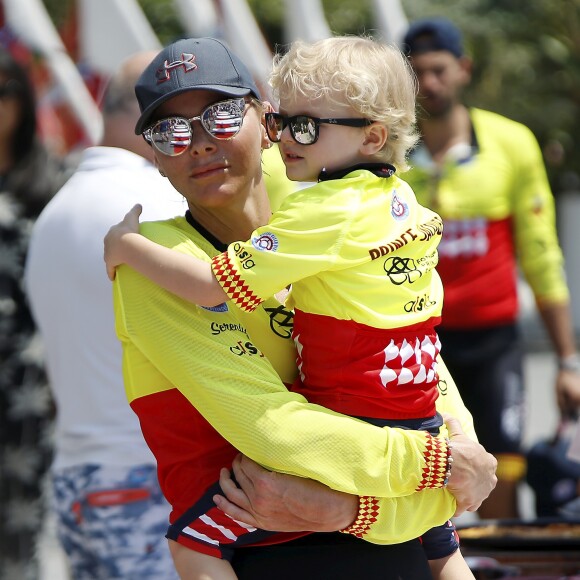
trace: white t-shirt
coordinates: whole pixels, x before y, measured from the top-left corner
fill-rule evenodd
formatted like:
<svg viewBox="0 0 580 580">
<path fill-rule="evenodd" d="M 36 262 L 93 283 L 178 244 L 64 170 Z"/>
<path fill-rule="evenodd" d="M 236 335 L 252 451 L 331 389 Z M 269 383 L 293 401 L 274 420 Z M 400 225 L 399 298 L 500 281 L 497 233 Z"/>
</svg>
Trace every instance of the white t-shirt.
<svg viewBox="0 0 580 580">
<path fill-rule="evenodd" d="M 47 206 L 34 226 L 26 268 L 25 282 L 35 320 L 43 337 L 49 377 L 57 408 L 54 469 L 89 463 L 126 466 L 155 461 L 144 441 L 138 421 L 126 399 L 122 375 L 122 350 L 115 333 L 111 283 L 107 278 L 103 258 L 103 239 L 111 225 L 118 222 L 135 203 L 142 203 L 143 209 L 142 220 L 166 219 L 184 213 L 188 207 L 182 197 L 148 160 L 126 150 L 112 147 L 91 147 L 83 152 L 79 168 Z"/>
</svg>

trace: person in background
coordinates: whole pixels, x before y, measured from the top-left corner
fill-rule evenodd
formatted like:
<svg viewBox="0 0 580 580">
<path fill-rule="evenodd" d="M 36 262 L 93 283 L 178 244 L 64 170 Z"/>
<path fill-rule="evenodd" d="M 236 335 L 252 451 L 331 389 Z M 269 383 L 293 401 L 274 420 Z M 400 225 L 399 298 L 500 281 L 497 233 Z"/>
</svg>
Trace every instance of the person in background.
<svg viewBox="0 0 580 580">
<path fill-rule="evenodd" d="M 163 534 L 168 524 L 169 506 L 160 492 L 155 460 L 143 438 L 137 418 L 127 403 L 123 386 L 121 347 L 116 337 L 110 285 L 102 273 L 102 239 L 111 222 L 123 216 L 127 204 L 142 202 L 149 219 L 167 218 L 183 212 L 183 199 L 158 172 L 152 162 L 151 147 L 132 131 L 140 112 L 133 89 L 137 78 L 156 53 L 135 53 L 122 63 L 105 88 L 102 100 L 104 132 L 100 145 L 84 149 L 76 172 L 43 211 L 33 229 L 26 267 L 26 288 L 34 316 L 44 340 L 50 384 L 56 405 L 55 457 L 52 466 L 52 509 L 57 517 L 57 530 L 74 578 L 102 579 L 155 578 L 166 580 L 177 577 Z"/>
<path fill-rule="evenodd" d="M 37 578 L 38 564 L 36 557 L 37 533 L 41 529 L 44 515 L 43 486 L 52 455 L 51 428 L 54 413 L 36 331 L 22 286 L 23 272 L 31 227 L 43 208 L 69 175 L 68 161 L 52 155 L 42 142 L 38 133 L 36 96 L 26 69 L 5 50 L 0 50 L 0 362 L 0 577 L 30 579 Z"/>
<path fill-rule="evenodd" d="M 274 503 L 282 515 L 269 529 L 294 533 L 283 544 L 236 550 L 233 567 L 240 578 L 352 577 L 360 571 L 361 558 L 369 575 L 415 578 L 431 577 L 424 554 L 416 537 L 442 515 L 436 504 L 448 515 L 477 507 L 494 484 L 494 460 L 467 437 L 452 429 L 453 465 L 447 488 L 457 491 L 457 505 L 443 488 L 448 464 L 449 443 L 422 431 L 381 428 L 308 404 L 301 395 L 287 391 L 282 381 L 291 384 L 296 375 L 295 354 L 291 337 L 292 312 L 271 297 L 250 314 L 232 304 L 203 308 L 184 302 L 126 266 L 119 267 L 114 285 L 117 333 L 123 344 L 125 386 L 131 405 L 140 418 L 143 433 L 157 459 L 162 489 L 173 507 L 171 522 L 176 530 L 195 499 L 214 483 L 220 466 L 230 466 L 238 450 L 269 468 L 300 476 L 287 485 L 287 501 Z M 135 86 L 142 113 L 135 130 L 148 135 L 160 170 L 188 200 L 186 216 L 142 225 L 144 235 L 173 249 L 209 260 L 226 249 L 227 243 L 248 237 L 255 228 L 266 223 L 271 213 L 261 166 L 261 150 L 269 146 L 263 119 L 269 105 L 259 101 L 260 95 L 245 65 L 215 38 L 183 39 L 168 46 L 152 61 Z M 471 425 L 451 380 L 444 395 L 448 411 L 455 409 Z M 297 498 L 300 519 L 289 523 L 282 511 Z M 195 542 L 203 528 L 182 529 L 181 543 Z M 215 546 L 216 555 L 227 548 L 233 537 L 225 533 Z M 210 508 L 207 526 L 219 526 L 220 510 Z M 234 535 L 261 536 L 241 524 Z M 379 543 L 406 542 L 395 546 L 379 546 L 358 539 L 371 537 Z M 334 533 L 303 536 L 304 530 Z M 470 490 L 463 498 L 459 488 Z M 310 497 L 319 505 L 313 511 Z"/>
<path fill-rule="evenodd" d="M 446 18 L 430 18 L 412 22 L 402 42 L 419 82 L 419 126 L 422 141 L 409 158 L 413 169 L 403 177 L 413 188 L 420 202 L 438 212 L 444 220 L 444 230 L 437 269 L 443 281 L 445 295 L 440 336 L 443 356 L 467 406 L 472 411 L 479 440 L 498 460 L 498 486 L 478 511 L 481 518 L 518 518 L 517 488 L 526 470 L 522 446 L 525 400 L 522 360 L 522 342 L 518 333 L 517 266 L 521 268 L 534 293 L 538 308 L 557 356 L 559 366 L 555 384 L 555 398 L 564 417 L 574 413 L 580 404 L 580 358 L 577 354 L 562 256 L 555 228 L 554 203 L 537 140 L 527 127 L 494 113 L 466 106 L 462 99 L 462 90 L 471 80 L 471 62 L 464 50 L 461 31 Z"/>
</svg>

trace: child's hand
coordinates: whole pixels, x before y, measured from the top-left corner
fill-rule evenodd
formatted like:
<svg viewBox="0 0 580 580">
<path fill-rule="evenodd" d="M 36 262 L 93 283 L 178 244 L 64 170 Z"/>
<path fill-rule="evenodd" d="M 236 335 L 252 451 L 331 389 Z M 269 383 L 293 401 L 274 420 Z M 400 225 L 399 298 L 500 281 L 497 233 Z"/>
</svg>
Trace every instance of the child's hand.
<svg viewBox="0 0 580 580">
<path fill-rule="evenodd" d="M 126 234 L 139 233 L 139 217 L 142 211 L 142 205 L 136 204 L 125 216 L 123 220 L 110 228 L 104 239 L 104 258 L 106 265 L 107 274 L 110 280 L 115 280 L 116 267 L 124 262 L 123 251 L 124 249 L 123 238 Z"/>
</svg>

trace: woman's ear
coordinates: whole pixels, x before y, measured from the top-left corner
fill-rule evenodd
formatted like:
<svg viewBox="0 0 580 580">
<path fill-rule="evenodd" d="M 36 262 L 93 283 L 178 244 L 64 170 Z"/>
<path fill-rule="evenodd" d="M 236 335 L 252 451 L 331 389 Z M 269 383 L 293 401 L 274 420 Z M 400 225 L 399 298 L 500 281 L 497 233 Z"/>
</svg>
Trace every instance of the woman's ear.
<svg viewBox="0 0 580 580">
<path fill-rule="evenodd" d="M 262 103 L 263 113 L 270 112 L 275 112 L 273 107 L 271 103 L 267 101 L 262 101 Z"/>
<path fill-rule="evenodd" d="M 365 138 L 360 148 L 361 153 L 366 156 L 371 156 L 379 152 L 384 146 L 388 137 L 388 129 L 381 123 L 375 122 L 364 128 L 365 134 Z"/>
<path fill-rule="evenodd" d="M 261 149 L 267 149 L 271 147 L 272 143 L 267 135 L 266 128 L 265 113 L 270 112 L 274 112 L 273 106 L 267 101 L 262 101 L 261 126 Z"/>
</svg>

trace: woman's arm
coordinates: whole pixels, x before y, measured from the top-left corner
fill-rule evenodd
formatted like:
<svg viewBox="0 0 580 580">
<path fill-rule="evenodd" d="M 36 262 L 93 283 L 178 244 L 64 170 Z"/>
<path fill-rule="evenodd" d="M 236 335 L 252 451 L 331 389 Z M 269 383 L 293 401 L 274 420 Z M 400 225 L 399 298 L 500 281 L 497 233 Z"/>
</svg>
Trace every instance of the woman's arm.
<svg viewBox="0 0 580 580">
<path fill-rule="evenodd" d="M 460 423 L 464 433 L 473 440 L 477 442 L 478 440 L 473 423 L 473 418 L 470 411 L 466 407 L 455 383 L 440 354 L 437 359 L 437 370 L 439 377 L 438 387 L 439 393 L 436 403 L 437 411 L 443 415 L 449 415 L 455 417 Z"/>
<path fill-rule="evenodd" d="M 397 543 L 417 536 L 422 524 L 428 529 L 450 515 L 452 510 L 447 498 L 434 490 L 427 490 L 399 498 L 364 498 L 336 491 L 315 481 L 268 471 L 246 457 L 238 455 L 233 464 L 235 482 L 230 476 L 229 470 L 223 469 L 220 475 L 220 484 L 224 494 L 213 497 L 218 507 L 235 519 L 259 528 L 283 531 L 296 531 L 305 530 L 323 532 L 351 528 L 351 532 L 358 531 L 350 527 L 356 518 L 362 520 L 361 538 L 376 543 Z M 495 475 L 496 460 L 478 444 L 463 434 L 460 423 L 455 418 L 447 417 L 447 423 L 452 442 L 454 462 L 447 489 L 454 494 L 456 502 L 455 516 L 466 511 L 475 511 L 489 495 L 497 481 Z M 368 517 L 365 522 L 365 510 L 369 505 Z"/>
</svg>

